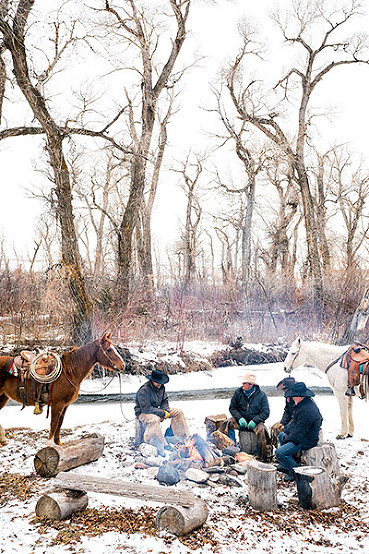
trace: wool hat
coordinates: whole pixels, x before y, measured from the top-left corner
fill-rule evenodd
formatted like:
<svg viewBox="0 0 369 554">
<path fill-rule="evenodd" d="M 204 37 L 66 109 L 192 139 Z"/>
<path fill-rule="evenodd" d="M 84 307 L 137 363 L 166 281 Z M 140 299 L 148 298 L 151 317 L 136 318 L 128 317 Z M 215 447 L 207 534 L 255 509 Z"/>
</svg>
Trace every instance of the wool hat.
<svg viewBox="0 0 369 554">
<path fill-rule="evenodd" d="M 154 369 L 151 373 L 150 375 L 146 375 L 147 379 L 148 379 L 156 383 L 163 384 L 167 383 L 169 381 L 169 377 L 163 372 L 159 369 Z"/>
<path fill-rule="evenodd" d="M 252 373 L 247 373 L 241 376 L 242 382 L 243 383 L 257 384 L 256 383 L 256 375 Z"/>
<path fill-rule="evenodd" d="M 301 382 L 296 382 L 292 387 L 285 391 L 284 396 L 287 397 L 310 397 L 315 396 L 315 393 L 311 390 L 306 387 L 305 383 Z"/>
<path fill-rule="evenodd" d="M 286 377 L 280 381 L 279 382 L 276 386 L 276 389 L 279 390 L 286 390 L 290 388 L 294 385 L 296 381 L 294 377 L 290 376 L 288 377 Z"/>
</svg>

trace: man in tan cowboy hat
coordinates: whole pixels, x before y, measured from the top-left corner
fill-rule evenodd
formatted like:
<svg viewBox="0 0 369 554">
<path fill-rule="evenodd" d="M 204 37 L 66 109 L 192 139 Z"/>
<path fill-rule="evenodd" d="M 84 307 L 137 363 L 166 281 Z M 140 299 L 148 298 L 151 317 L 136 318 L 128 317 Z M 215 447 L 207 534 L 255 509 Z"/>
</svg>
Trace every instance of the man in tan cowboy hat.
<svg viewBox="0 0 369 554">
<path fill-rule="evenodd" d="M 163 435 L 160 424 L 164 419 L 171 418 L 171 427 L 174 435 L 184 439 L 190 435 L 187 423 L 182 410 L 169 407 L 169 401 L 164 385 L 169 381 L 169 377 L 159 369 L 154 369 L 147 377 L 148 381 L 136 392 L 135 415 L 144 426 L 144 442 L 151 444 L 157 447 L 159 455 L 165 454 L 164 449 L 168 444 Z"/>
<path fill-rule="evenodd" d="M 245 430 L 256 433 L 257 445 L 257 452 L 260 458 L 265 462 L 269 457 L 270 448 L 267 448 L 271 441 L 268 432 L 264 423 L 269 416 L 270 412 L 268 398 L 256 382 L 256 376 L 252 373 L 247 373 L 241 376 L 242 386 L 237 389 L 232 396 L 229 409 L 232 417 L 223 424 L 219 430 L 227 434 L 235 441 L 235 436 L 234 429 Z"/>
</svg>

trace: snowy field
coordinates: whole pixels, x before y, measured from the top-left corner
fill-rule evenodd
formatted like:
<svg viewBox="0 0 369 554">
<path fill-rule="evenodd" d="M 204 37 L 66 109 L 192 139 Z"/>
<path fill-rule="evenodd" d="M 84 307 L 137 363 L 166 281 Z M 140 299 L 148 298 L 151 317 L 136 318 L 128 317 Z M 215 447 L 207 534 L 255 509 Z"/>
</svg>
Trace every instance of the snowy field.
<svg viewBox="0 0 369 554">
<path fill-rule="evenodd" d="M 110 530 L 98 536 L 88 537 L 83 535 L 75 542 L 72 536 L 69 544 L 53 544 L 57 531 L 54 527 L 40 533 L 40 525 L 34 521 L 36 503 L 42 493 L 52 489 L 51 482 L 36 476 L 37 495 L 22 501 L 14 497 L 0 504 L 0 522 L 2 538 L 0 552 L 32 554 L 67 552 L 103 552 L 107 554 L 119 551 L 161 554 L 181 554 L 200 551 L 218 554 L 246 552 L 285 554 L 290 553 L 345 553 L 369 551 L 369 511 L 368 502 L 369 480 L 369 429 L 367 424 L 369 413 L 368 404 L 356 398 L 354 404 L 355 434 L 353 438 L 342 441 L 334 439 L 340 428 L 338 405 L 333 395 L 317 395 L 315 399 L 323 415 L 323 439 L 335 444 L 342 472 L 351 478 L 343 490 L 341 506 L 318 514 L 302 510 L 297 504 L 296 484 L 285 484 L 278 473 L 278 511 L 267 514 L 258 514 L 247 503 L 247 484 L 241 487 L 197 485 L 188 481 L 182 481 L 173 488 L 180 490 L 190 490 L 207 502 L 210 514 L 204 528 L 213 539 L 199 543 L 200 539 L 184 541 L 158 533 L 151 535 L 144 533 L 123 533 Z M 133 453 L 130 446 L 134 434 L 133 403 L 116 404 L 98 403 L 93 405 L 75 404 L 68 409 L 62 430 L 65 442 L 78 438 L 87 433 L 96 432 L 105 436 L 104 454 L 95 462 L 70 471 L 74 473 L 93 475 L 158 485 L 147 470 L 138 470 L 125 463 Z M 33 416 L 31 407 L 20 411 L 20 406 L 7 406 L 0 412 L 0 422 L 7 432 L 8 443 L 0 449 L 1 474 L 12 473 L 26 476 L 35 475 L 33 463 L 35 453 L 45 446 L 49 422 L 45 415 Z M 285 376 L 281 364 L 266 364 L 259 366 L 220 368 L 208 372 L 172 376 L 167 387 L 168 392 L 176 390 L 230 388 L 230 394 L 240 383 L 240 376 L 247 371 L 255 372 L 260 386 L 273 386 Z M 229 398 L 172 402 L 173 406 L 183 409 L 187 417 L 191 432 L 206 438 L 204 420 L 207 415 L 224 413 L 228 414 Z M 104 495 L 89 494 L 89 508 L 105 509 L 129 507 L 143 511 L 138 501 Z M 298 370 L 294 372 L 296 379 L 305 381 L 308 386 L 327 387 L 326 376 L 317 371 Z M 270 426 L 279 419 L 283 410 L 284 400 L 280 395 L 269 398 L 271 414 L 266 423 Z M 134 392 L 147 379 L 140 377 L 129 377 L 123 381 L 123 392 Z M 97 380 L 83 382 L 83 391 L 96 393 L 104 384 Z M 110 393 L 119 391 L 119 383 L 114 380 L 104 392 Z M 69 525 L 68 520 L 63 523 L 64 528 Z"/>
</svg>

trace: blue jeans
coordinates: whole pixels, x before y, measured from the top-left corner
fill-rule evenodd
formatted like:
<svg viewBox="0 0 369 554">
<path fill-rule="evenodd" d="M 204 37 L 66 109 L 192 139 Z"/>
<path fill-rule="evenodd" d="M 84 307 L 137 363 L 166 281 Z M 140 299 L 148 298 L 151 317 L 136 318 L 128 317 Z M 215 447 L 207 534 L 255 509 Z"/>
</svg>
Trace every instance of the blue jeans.
<svg viewBox="0 0 369 554">
<path fill-rule="evenodd" d="M 283 443 L 283 437 L 285 433 L 281 432 L 278 438 L 281 444 L 281 446 L 275 450 L 275 456 L 279 461 L 281 465 L 285 468 L 291 473 L 292 473 L 293 468 L 299 466 L 293 456 L 297 453 L 302 450 L 302 444 L 297 445 L 291 442 Z"/>
</svg>

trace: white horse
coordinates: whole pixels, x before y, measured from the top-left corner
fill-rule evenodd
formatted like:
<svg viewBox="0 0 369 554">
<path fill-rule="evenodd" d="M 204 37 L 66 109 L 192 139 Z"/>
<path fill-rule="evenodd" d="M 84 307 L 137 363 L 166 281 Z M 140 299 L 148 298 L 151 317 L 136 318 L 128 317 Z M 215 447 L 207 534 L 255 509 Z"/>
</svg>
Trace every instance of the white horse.
<svg viewBox="0 0 369 554">
<path fill-rule="evenodd" d="M 304 341 L 298 336 L 291 346 L 284 362 L 284 371 L 290 373 L 295 368 L 301 366 L 307 367 L 312 366 L 327 374 L 329 383 L 338 401 L 339 405 L 341 421 L 341 431 L 336 439 L 342 439 L 353 436 L 354 430 L 354 426 L 352 410 L 352 397 L 345 395 L 348 384 L 348 371 L 340 365 L 341 357 L 350 347 L 351 345 L 338 346 L 314 341 Z"/>
</svg>

